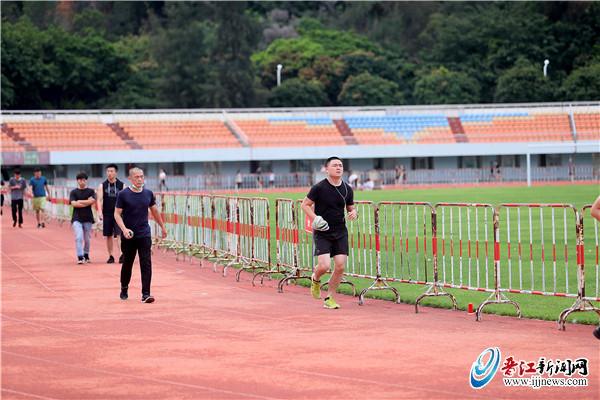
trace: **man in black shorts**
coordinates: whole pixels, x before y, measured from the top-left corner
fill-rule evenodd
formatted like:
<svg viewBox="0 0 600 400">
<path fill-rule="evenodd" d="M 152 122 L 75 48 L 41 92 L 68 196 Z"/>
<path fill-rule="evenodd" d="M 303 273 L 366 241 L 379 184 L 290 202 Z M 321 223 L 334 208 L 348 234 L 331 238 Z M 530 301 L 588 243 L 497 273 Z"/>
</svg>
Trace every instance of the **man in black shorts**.
<svg viewBox="0 0 600 400">
<path fill-rule="evenodd" d="M 103 222 L 103 236 L 106 237 L 106 243 L 109 256 L 107 263 L 111 264 L 115 262 L 113 254 L 113 238 L 117 240 L 117 244 L 119 243 L 120 229 L 116 223 L 114 217 L 114 213 L 117 195 L 124 188 L 124 183 L 117 178 L 118 168 L 116 164 L 109 164 L 106 168 L 107 179 L 98 186 L 97 191 L 97 202 L 99 219 Z M 119 259 L 119 263 L 122 263 L 122 253 Z"/>
<path fill-rule="evenodd" d="M 334 270 L 328 284 L 328 294 L 324 302 L 324 308 L 335 309 L 339 308 L 333 297 L 341 281 L 348 255 L 348 234 L 345 222 L 345 211 L 348 211 L 348 219 L 353 220 L 358 217 L 354 205 L 352 188 L 342 180 L 343 170 L 343 161 L 337 157 L 331 157 L 326 160 L 325 167 L 327 177 L 312 187 L 302 204 L 302 209 L 311 221 L 314 233 L 315 253 L 318 258 L 318 263 L 312 276 L 311 293 L 315 299 L 320 299 L 320 277 L 330 270 L 332 257 L 334 262 Z"/>
<path fill-rule="evenodd" d="M 156 204 L 153 192 L 144 188 L 144 172 L 136 167 L 129 170 L 129 180 L 131 185 L 120 192 L 117 197 L 114 216 L 116 221 L 122 232 L 121 247 L 123 258 L 121 270 L 121 288 L 120 297 L 123 301 L 128 299 L 128 288 L 131 278 L 133 264 L 137 253 L 139 257 L 142 285 L 142 295 L 141 302 L 146 303 L 151 303 L 155 300 L 150 291 L 152 273 L 151 250 L 152 245 L 151 230 L 148 221 L 148 211 L 150 210 L 154 219 L 161 227 L 163 240 L 167 235 L 166 229 Z"/>
</svg>

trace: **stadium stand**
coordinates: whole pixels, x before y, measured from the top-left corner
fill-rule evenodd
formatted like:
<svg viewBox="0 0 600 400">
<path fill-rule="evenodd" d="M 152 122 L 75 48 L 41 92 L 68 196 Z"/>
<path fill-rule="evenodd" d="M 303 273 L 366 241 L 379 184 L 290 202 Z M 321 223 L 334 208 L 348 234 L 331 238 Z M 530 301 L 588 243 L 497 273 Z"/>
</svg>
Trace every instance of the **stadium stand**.
<svg viewBox="0 0 600 400">
<path fill-rule="evenodd" d="M 127 149 L 130 147 L 126 143 L 113 132 L 111 128 L 104 124 L 92 122 L 15 122 L 6 125 L 11 128 L 39 151 L 62 151 Z"/>
<path fill-rule="evenodd" d="M 266 119 L 248 120 L 236 120 L 236 124 L 242 129 L 248 138 L 250 145 L 254 147 L 285 146 L 305 146 L 309 144 L 312 146 L 334 146 L 345 145 L 345 141 L 341 134 L 336 127 L 331 118 L 280 117 L 271 117 Z"/>
<path fill-rule="evenodd" d="M 119 124 L 126 133 L 144 149 L 185 148 L 208 148 L 231 147 L 240 147 L 241 145 L 237 139 L 228 129 L 223 122 L 216 120 L 203 120 L 201 121 L 172 121 L 120 122 Z"/>
<path fill-rule="evenodd" d="M 14 140 L 14 138 L 9 135 L 3 128 L 1 134 L 1 152 L 21 152 L 26 151 L 25 146 L 18 142 Z"/>
<path fill-rule="evenodd" d="M 575 123 L 577 140 L 600 140 L 600 113 L 574 113 L 574 119 Z"/>
<path fill-rule="evenodd" d="M 565 113 L 541 114 L 530 114 L 526 112 L 515 112 L 505 113 L 481 113 L 460 115 L 460 117 L 466 137 L 469 142 L 520 142 L 573 141 L 569 119 L 569 115 Z"/>
<path fill-rule="evenodd" d="M 443 115 L 394 115 L 392 116 L 356 116 L 346 117 L 345 119 L 357 140 L 359 144 L 394 144 L 413 143 L 417 144 L 436 143 L 455 143 L 456 141 L 448 123 L 447 117 Z"/>
</svg>

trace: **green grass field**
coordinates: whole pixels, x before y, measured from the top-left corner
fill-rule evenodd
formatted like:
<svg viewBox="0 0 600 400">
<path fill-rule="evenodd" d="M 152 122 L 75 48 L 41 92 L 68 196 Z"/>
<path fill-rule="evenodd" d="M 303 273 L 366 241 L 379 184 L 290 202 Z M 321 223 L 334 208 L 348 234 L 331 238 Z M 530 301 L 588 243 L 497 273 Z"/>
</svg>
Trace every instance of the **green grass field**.
<svg viewBox="0 0 600 400">
<path fill-rule="evenodd" d="M 500 210 L 501 266 L 501 287 L 526 290 L 542 290 L 546 292 L 577 293 L 577 273 L 575 249 L 575 216 L 573 211 L 560 209 L 529 210 L 521 209 Z M 491 212 L 486 222 L 483 209 L 477 211 L 447 207 L 438 209 L 438 278 L 453 284 L 493 288 L 493 235 Z M 596 185 L 566 185 L 562 186 L 512 187 L 480 187 L 356 192 L 354 200 L 385 201 L 425 201 L 430 203 L 449 202 L 488 203 L 496 206 L 502 203 L 570 203 L 578 209 L 592 202 L 600 193 L 600 187 Z M 382 248 L 381 255 L 383 275 L 389 278 L 432 281 L 430 216 L 422 207 L 388 209 L 380 218 Z M 559 313 L 573 304 L 574 298 L 508 293 L 507 297 L 519 303 L 524 317 L 552 320 L 557 320 Z M 595 227 L 588 215 L 586 222 L 586 287 L 588 296 L 598 297 L 598 272 L 595 262 Z M 374 255 L 365 257 L 357 250 L 351 250 L 347 271 L 369 275 L 375 275 Z M 465 310 L 470 302 L 476 307 L 488 297 L 489 293 L 450 288 L 445 290 L 454 295 L 460 309 Z M 389 282 L 400 291 L 401 301 L 411 303 L 428 288 L 424 285 Z M 270 201 L 272 238 L 275 238 L 274 230 L 275 198 L 301 199 L 305 194 L 281 192 L 260 194 Z M 568 320 L 583 323 L 596 323 L 599 319 L 594 313 L 573 313 Z M 514 307 L 507 305 L 493 305 L 485 308 L 486 312 L 507 315 L 515 315 Z M 413 241 L 416 231 L 423 242 L 423 229 L 429 242 L 427 252 L 416 253 Z M 423 305 L 438 307 L 450 307 L 450 300 L 446 297 L 424 299 Z M 358 292 L 371 284 L 373 280 L 349 277 Z M 391 291 L 371 291 L 366 297 L 389 299 L 393 298 Z M 399 251 L 399 236 L 401 226 L 405 237 L 410 237 L 409 248 Z M 307 249 L 299 262 L 308 268 L 312 260 Z M 467 257 L 467 240 L 471 235 L 472 257 Z M 517 249 L 519 234 L 523 252 L 519 260 Z M 509 236 L 512 245 L 510 258 L 505 244 Z M 487 237 L 490 247 L 486 258 L 483 245 Z M 463 258 L 459 257 L 459 237 L 463 242 Z M 475 242 L 477 236 L 479 244 L 479 256 L 475 257 Z M 350 293 L 349 285 L 341 285 L 340 291 Z M 442 256 L 442 236 L 445 236 L 445 256 Z M 373 222 L 369 220 L 360 228 L 364 230 Z M 275 244 L 272 248 L 272 260 L 276 259 Z M 565 262 L 565 237 L 567 244 L 567 262 Z M 395 250 L 391 250 L 392 240 L 396 240 Z M 356 228 L 349 225 L 351 237 Z M 556 263 L 551 257 L 556 250 Z M 484 230 L 486 224 L 489 228 L 486 236 Z M 532 252 L 530 260 L 529 246 L 530 240 Z M 467 225 L 467 212 L 471 221 Z M 542 259 L 542 243 L 545 251 Z M 454 215 L 450 219 L 451 208 Z M 304 280 L 297 284 L 307 284 Z"/>
</svg>

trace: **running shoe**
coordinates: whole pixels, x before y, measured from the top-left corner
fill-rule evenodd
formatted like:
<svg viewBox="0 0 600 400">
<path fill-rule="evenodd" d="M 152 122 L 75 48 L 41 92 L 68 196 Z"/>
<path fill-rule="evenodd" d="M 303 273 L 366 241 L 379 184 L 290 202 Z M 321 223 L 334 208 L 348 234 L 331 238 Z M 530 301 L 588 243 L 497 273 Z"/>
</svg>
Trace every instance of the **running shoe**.
<svg viewBox="0 0 600 400">
<path fill-rule="evenodd" d="M 85 262 L 85 261 L 84 257 L 80 256 L 78 258 L 77 264 L 84 264 Z"/>
<path fill-rule="evenodd" d="M 84 254 L 84 259 L 86 263 L 91 263 L 91 261 L 88 254 Z"/>
<path fill-rule="evenodd" d="M 316 299 L 320 299 L 321 292 L 320 287 L 320 281 L 315 281 L 311 275 L 311 295 Z"/>
<path fill-rule="evenodd" d="M 149 295 L 143 295 L 141 299 L 141 302 L 144 303 L 153 303 L 155 300 L 153 296 Z"/>
<path fill-rule="evenodd" d="M 106 262 L 107 264 L 111 264 L 115 262 L 114 258 L 111 254 Z"/>
<path fill-rule="evenodd" d="M 331 309 L 339 309 L 340 307 L 338 303 L 331 297 L 327 297 L 324 302 L 324 308 Z"/>
<path fill-rule="evenodd" d="M 121 288 L 120 295 L 120 299 L 123 300 L 127 300 L 128 298 L 128 289 L 126 286 L 125 288 Z"/>
</svg>

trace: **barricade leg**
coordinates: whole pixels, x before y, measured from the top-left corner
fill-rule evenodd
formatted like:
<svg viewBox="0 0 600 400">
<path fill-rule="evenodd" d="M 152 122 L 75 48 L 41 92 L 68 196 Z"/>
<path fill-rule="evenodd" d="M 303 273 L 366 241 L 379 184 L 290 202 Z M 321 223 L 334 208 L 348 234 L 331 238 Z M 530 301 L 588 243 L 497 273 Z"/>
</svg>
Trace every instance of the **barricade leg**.
<svg viewBox="0 0 600 400">
<path fill-rule="evenodd" d="M 301 280 L 311 280 L 312 271 L 314 267 L 314 246 L 312 230 L 305 214 L 301 208 L 301 201 L 296 201 L 292 208 L 293 221 L 291 225 L 287 225 L 292 229 L 291 235 L 293 236 L 295 245 L 294 259 L 294 263 L 291 268 L 283 278 L 278 281 L 278 292 L 283 294 L 283 288 L 291 282 L 295 282 Z M 299 227 L 303 224 L 302 229 Z"/>
<path fill-rule="evenodd" d="M 595 238 L 595 264 L 591 262 L 590 267 L 594 267 L 595 275 L 590 280 L 586 282 L 585 275 L 585 261 L 584 230 L 584 218 L 591 207 L 588 205 L 578 212 L 578 223 L 576 228 L 577 236 L 577 244 L 576 251 L 577 255 L 578 289 L 578 297 L 575 303 L 570 307 L 562 311 L 558 320 L 558 326 L 559 330 L 565 330 L 565 326 L 566 320 L 570 314 L 577 312 L 596 312 L 600 318 L 600 308 L 593 304 L 592 300 L 600 301 L 598 283 L 600 270 L 598 269 L 599 255 L 598 230 L 598 224 L 596 220 L 592 218 L 594 224 L 589 224 L 591 229 L 588 231 L 590 235 Z M 586 297 L 586 283 L 591 283 L 591 289 L 595 287 L 594 296 Z"/>
</svg>

